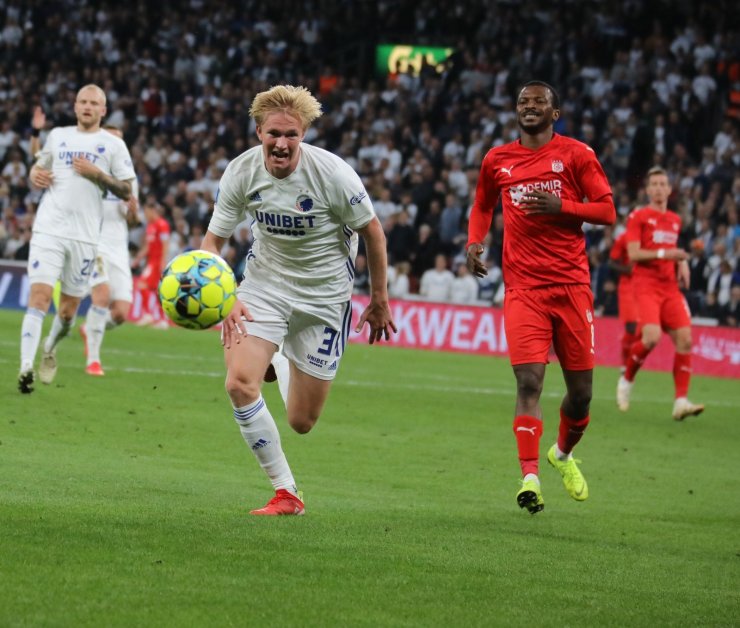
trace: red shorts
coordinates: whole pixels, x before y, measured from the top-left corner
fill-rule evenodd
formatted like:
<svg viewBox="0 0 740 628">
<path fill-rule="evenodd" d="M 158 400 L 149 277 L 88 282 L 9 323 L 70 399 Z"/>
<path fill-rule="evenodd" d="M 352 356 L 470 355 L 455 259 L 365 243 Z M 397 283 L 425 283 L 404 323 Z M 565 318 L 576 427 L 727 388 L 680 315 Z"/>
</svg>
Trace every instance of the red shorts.
<svg viewBox="0 0 740 628">
<path fill-rule="evenodd" d="M 640 325 L 652 324 L 661 326 L 663 330 L 674 330 L 691 326 L 691 314 L 685 299 L 676 286 L 672 286 L 668 289 L 643 284 L 635 286 L 635 296 L 639 315 Z"/>
<path fill-rule="evenodd" d="M 157 291 L 161 273 L 161 268 L 151 265 L 147 265 L 137 280 L 137 287 L 140 289 L 145 289 L 153 291 Z"/>
<path fill-rule="evenodd" d="M 638 322 L 638 312 L 636 300 L 634 294 L 634 289 L 631 282 L 624 282 L 620 281 L 618 288 L 618 309 L 620 321 L 624 323 Z"/>
<path fill-rule="evenodd" d="M 552 345 L 563 369 L 572 370 L 591 370 L 594 365 L 593 295 L 587 285 L 560 285 L 551 287 L 533 289 L 505 290 L 504 321 L 511 365 L 549 362 L 549 350 Z"/>
</svg>

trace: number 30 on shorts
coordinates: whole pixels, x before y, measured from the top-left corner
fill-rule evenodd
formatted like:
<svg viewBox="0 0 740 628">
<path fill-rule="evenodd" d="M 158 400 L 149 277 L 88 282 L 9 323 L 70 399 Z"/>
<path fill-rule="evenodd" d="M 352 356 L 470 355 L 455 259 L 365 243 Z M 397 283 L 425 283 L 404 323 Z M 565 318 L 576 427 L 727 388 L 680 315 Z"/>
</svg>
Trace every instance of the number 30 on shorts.
<svg viewBox="0 0 740 628">
<path fill-rule="evenodd" d="M 333 352 L 336 357 L 340 357 L 339 347 L 337 342 L 339 335 L 338 331 L 327 326 L 324 329 L 324 338 L 316 352 L 323 355 L 330 356 Z"/>
</svg>

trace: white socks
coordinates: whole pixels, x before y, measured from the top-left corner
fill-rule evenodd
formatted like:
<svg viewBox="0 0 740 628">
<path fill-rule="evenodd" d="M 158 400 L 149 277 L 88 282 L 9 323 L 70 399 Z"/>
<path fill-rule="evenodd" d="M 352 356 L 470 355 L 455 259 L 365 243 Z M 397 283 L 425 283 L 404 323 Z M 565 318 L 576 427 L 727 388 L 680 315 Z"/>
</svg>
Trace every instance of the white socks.
<svg viewBox="0 0 740 628">
<path fill-rule="evenodd" d="M 279 350 L 274 353 L 271 362 L 275 370 L 280 393 L 286 408 L 288 403 L 288 394 L 290 379 L 290 362 Z"/>
<path fill-rule="evenodd" d="M 108 309 L 92 305 L 88 310 L 86 318 L 87 352 L 88 350 L 87 361 L 87 366 L 94 362 L 100 362 L 100 350 L 105 332 L 106 328 L 106 321 L 109 311 Z"/>
<path fill-rule="evenodd" d="M 67 336 L 74 323 L 74 317 L 69 321 L 65 321 L 59 317 L 58 312 L 54 318 L 49 335 L 45 340 L 43 348 L 44 352 L 48 353 L 52 351 L 61 339 Z"/>
<path fill-rule="evenodd" d="M 558 460 L 565 461 L 572 458 L 573 457 L 572 452 L 566 454 L 561 451 L 556 442 L 555 447 L 555 455 Z"/>
<path fill-rule="evenodd" d="M 239 408 L 234 408 L 234 416 L 244 439 L 255 455 L 260 465 L 268 476 L 275 490 L 285 489 L 297 496 L 297 490 L 293 476 L 281 447 L 279 432 L 262 396 L 252 403 Z"/>
<path fill-rule="evenodd" d="M 26 311 L 22 322 L 20 350 L 21 367 L 21 371 L 33 370 L 33 366 L 40 342 L 45 314 L 43 311 L 29 307 Z"/>
</svg>

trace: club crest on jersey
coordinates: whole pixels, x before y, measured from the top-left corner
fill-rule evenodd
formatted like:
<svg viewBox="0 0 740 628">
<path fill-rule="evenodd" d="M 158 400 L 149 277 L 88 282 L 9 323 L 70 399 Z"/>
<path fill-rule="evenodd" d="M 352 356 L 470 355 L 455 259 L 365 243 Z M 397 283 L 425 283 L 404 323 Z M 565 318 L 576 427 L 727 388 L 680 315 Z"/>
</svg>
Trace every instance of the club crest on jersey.
<svg viewBox="0 0 740 628">
<path fill-rule="evenodd" d="M 560 160 L 553 160 L 552 163 L 552 171 L 556 173 L 561 173 L 564 169 L 564 165 L 562 161 Z"/>
<path fill-rule="evenodd" d="M 105 146 L 102 144 L 100 144 L 96 146 L 96 150 L 99 154 L 103 154 L 105 151 Z"/>
<path fill-rule="evenodd" d="M 312 199 L 306 195 L 299 195 L 296 200 L 295 206 L 297 210 L 304 212 L 309 212 L 312 208 L 314 203 Z"/>
</svg>

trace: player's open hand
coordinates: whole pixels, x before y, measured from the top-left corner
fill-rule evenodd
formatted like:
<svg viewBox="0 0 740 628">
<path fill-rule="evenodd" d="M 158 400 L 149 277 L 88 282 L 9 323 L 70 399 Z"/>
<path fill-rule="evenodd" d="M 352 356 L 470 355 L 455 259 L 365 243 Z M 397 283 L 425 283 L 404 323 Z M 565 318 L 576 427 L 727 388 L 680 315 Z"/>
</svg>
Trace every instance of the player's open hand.
<svg viewBox="0 0 740 628">
<path fill-rule="evenodd" d="M 237 299 L 228 316 L 223 320 L 221 331 L 221 341 L 223 346 L 228 350 L 233 343 L 239 344 L 243 338 L 247 337 L 246 321 L 252 322 L 254 319 L 245 304 Z"/>
<path fill-rule="evenodd" d="M 43 110 L 40 106 L 35 106 L 33 112 L 31 124 L 32 128 L 37 130 L 41 130 L 45 127 L 46 123 L 46 117 Z"/>
<path fill-rule="evenodd" d="M 466 254 L 466 265 L 468 269 L 473 275 L 481 278 L 487 276 L 488 269 L 480 257 L 484 250 L 484 246 L 478 243 L 473 243 L 468 248 Z"/>
<path fill-rule="evenodd" d="M 387 301 L 376 301 L 371 298 L 370 302 L 363 312 L 355 329 L 355 333 L 360 333 L 366 322 L 370 325 L 369 344 L 374 344 L 376 340 L 381 341 L 384 337 L 386 341 L 390 339 L 390 331 L 397 333 L 397 328 L 393 320 L 389 305 Z"/>
<path fill-rule="evenodd" d="M 562 203 L 560 198 L 552 194 L 539 190 L 533 190 L 525 194 L 520 205 L 526 215 L 547 214 L 557 214 L 561 213 Z"/>
<path fill-rule="evenodd" d="M 35 165 L 31 170 L 29 178 L 33 186 L 40 189 L 46 189 L 52 185 L 54 179 L 51 171 Z"/>
</svg>

